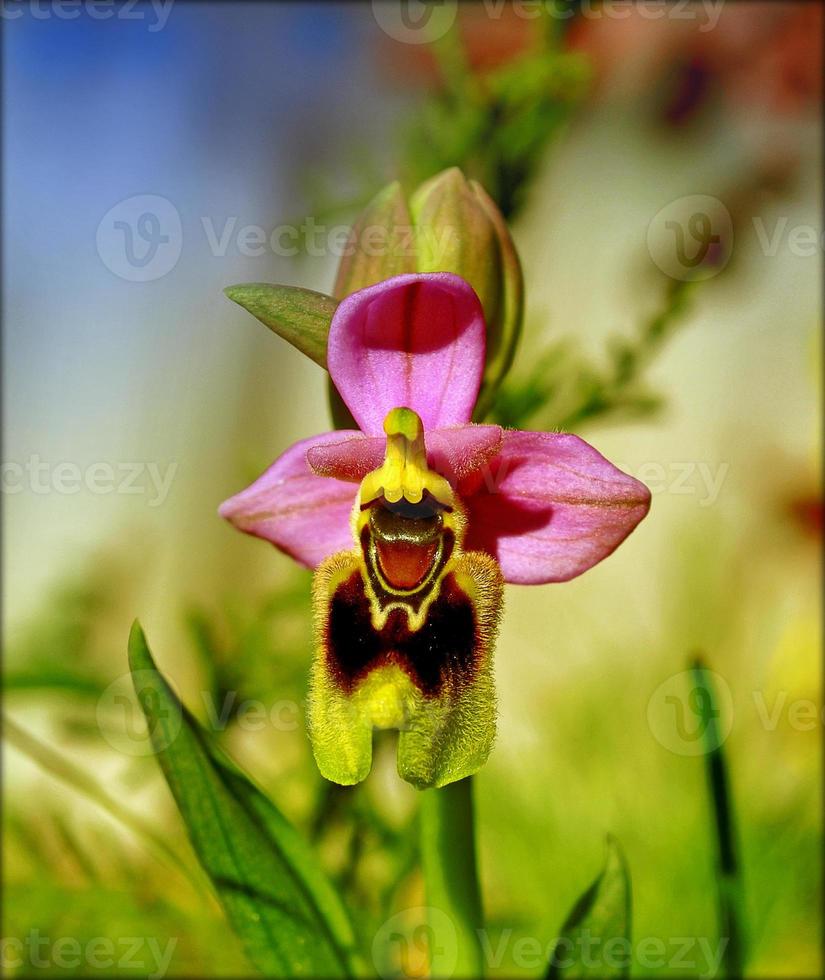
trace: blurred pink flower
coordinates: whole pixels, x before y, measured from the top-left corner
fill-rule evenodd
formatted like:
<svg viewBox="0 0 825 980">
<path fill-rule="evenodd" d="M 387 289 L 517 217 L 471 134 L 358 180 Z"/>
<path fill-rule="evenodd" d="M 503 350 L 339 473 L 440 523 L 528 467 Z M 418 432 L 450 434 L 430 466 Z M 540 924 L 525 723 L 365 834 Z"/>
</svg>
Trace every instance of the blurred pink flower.
<svg viewBox="0 0 825 980">
<path fill-rule="evenodd" d="M 458 32 L 467 66 L 472 73 L 482 76 L 540 49 L 542 23 L 533 16 L 525 17 L 512 3 L 501 3 L 495 8 L 484 4 L 462 3 L 457 6 L 454 30 Z M 397 79 L 400 84 L 407 85 L 412 81 L 435 87 L 443 84 L 442 71 L 432 45 L 412 44 L 382 36 L 378 54 L 382 69 L 389 76 Z"/>
<path fill-rule="evenodd" d="M 820 105 L 822 96 L 823 7 L 819 2 L 754 3 L 725 4 L 714 23 L 698 4 L 691 8 L 696 14 L 688 19 L 652 19 L 639 9 L 629 10 L 623 19 L 578 17 L 569 34 L 569 46 L 589 54 L 597 70 L 599 92 L 612 89 L 623 71 L 629 72 L 631 86 L 663 95 L 665 119 L 676 124 L 688 119 L 701 104 L 717 93 L 733 112 L 754 111 L 792 115 Z"/>
</svg>

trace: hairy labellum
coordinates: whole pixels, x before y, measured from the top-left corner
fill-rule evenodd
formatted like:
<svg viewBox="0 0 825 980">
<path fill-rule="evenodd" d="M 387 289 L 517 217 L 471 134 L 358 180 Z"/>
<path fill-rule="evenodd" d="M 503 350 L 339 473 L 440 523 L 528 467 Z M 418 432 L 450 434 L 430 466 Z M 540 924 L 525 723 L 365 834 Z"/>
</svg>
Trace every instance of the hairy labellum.
<svg viewBox="0 0 825 980">
<path fill-rule="evenodd" d="M 492 653 L 502 598 L 502 576 L 493 557 L 463 550 L 465 516 L 448 482 L 428 468 L 421 423 L 415 412 L 402 408 L 391 411 L 386 420 L 387 454 L 383 465 L 363 478 L 352 515 L 354 549 L 336 554 L 322 562 L 315 576 L 316 652 L 310 701 L 310 733 L 318 766 L 325 777 L 344 784 L 359 782 L 370 771 L 373 728 L 399 729 L 398 768 L 403 777 L 419 787 L 438 786 L 473 773 L 485 762 L 495 736 L 495 701 L 492 676 Z"/>
</svg>

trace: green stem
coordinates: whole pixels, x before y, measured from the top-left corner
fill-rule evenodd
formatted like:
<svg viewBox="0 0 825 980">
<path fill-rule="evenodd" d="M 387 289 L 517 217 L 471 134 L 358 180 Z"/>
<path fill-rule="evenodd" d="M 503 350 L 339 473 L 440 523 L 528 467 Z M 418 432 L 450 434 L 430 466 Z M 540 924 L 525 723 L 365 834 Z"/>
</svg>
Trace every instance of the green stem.
<svg viewBox="0 0 825 980">
<path fill-rule="evenodd" d="M 466 778 L 440 789 L 424 791 L 421 797 L 421 852 L 427 904 L 430 911 L 431 942 L 430 963 L 430 977 L 479 978 L 484 973 L 480 937 L 483 923 L 475 847 L 473 785 L 471 778 Z"/>
</svg>

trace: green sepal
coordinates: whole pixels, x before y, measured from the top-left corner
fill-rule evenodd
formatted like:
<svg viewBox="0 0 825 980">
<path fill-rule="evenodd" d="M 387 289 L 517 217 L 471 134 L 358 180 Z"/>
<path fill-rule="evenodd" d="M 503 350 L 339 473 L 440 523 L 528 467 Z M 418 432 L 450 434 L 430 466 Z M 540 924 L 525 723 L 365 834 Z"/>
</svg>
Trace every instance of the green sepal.
<svg viewBox="0 0 825 980">
<path fill-rule="evenodd" d="M 327 365 L 326 355 L 329 326 L 339 302 L 328 295 L 299 287 L 264 283 L 246 283 L 227 287 L 224 291 L 227 297 L 251 313 L 261 322 L 325 369 Z"/>
<path fill-rule="evenodd" d="M 523 278 L 519 258 L 505 221 L 498 207 L 478 182 L 466 179 L 460 168 L 453 167 L 438 174 L 419 187 L 411 199 L 411 211 L 416 227 L 418 272 L 451 272 L 464 278 L 473 288 L 481 301 L 487 328 L 485 366 L 482 384 L 474 415 L 476 421 L 482 420 L 492 405 L 496 391 L 512 363 L 520 335 L 523 311 Z"/>
</svg>

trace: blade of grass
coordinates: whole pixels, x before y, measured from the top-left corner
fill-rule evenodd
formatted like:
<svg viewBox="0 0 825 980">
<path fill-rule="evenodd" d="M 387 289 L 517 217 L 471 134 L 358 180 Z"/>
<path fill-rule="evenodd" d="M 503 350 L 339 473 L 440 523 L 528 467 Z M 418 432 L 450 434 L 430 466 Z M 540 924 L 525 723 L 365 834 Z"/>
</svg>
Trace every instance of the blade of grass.
<svg viewBox="0 0 825 980">
<path fill-rule="evenodd" d="M 41 768 L 90 800 L 145 842 L 157 857 L 180 872 L 200 890 L 204 883 L 198 872 L 184 863 L 179 856 L 153 828 L 113 798 L 98 784 L 96 780 L 68 758 L 19 726 L 5 715 L 2 721 L 3 736 L 7 741 Z"/>
<path fill-rule="evenodd" d="M 551 957 L 546 980 L 561 980 L 565 977 L 627 978 L 630 974 L 632 901 L 630 872 L 624 855 L 616 839 L 609 835 L 606 842 L 606 859 L 602 871 L 576 902 L 563 925 Z M 594 938 L 597 942 L 594 961 L 588 945 Z M 588 949 L 588 955 L 581 955 L 584 949 Z"/>
<path fill-rule="evenodd" d="M 696 657 L 691 664 L 691 672 L 695 687 L 701 694 L 698 700 L 702 713 L 705 768 L 709 801 L 712 813 L 716 855 L 716 875 L 718 898 L 718 929 L 720 941 L 726 941 L 721 963 L 728 978 L 742 977 L 746 951 L 742 924 L 743 894 L 738 853 L 738 846 L 727 762 L 719 732 L 719 709 L 710 673 L 700 657 Z"/>
</svg>

